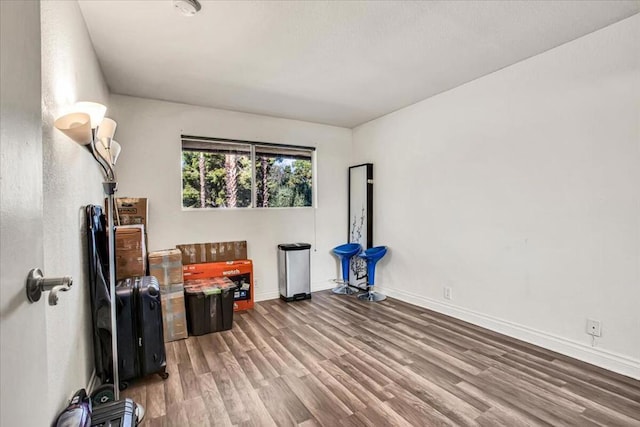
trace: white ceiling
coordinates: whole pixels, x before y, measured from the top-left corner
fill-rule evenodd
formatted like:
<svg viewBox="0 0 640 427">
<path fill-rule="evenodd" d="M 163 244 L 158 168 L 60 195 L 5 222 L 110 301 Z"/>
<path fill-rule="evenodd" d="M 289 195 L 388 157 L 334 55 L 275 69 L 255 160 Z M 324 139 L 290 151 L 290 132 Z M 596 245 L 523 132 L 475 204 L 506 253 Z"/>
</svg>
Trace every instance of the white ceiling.
<svg viewBox="0 0 640 427">
<path fill-rule="evenodd" d="M 114 93 L 283 117 L 347 127 L 353 127 L 557 46 L 640 12 L 640 1 L 264 1 L 202 1 L 202 11 L 193 17 L 184 17 L 174 11 L 171 0 L 143 1 L 80 0 L 80 6 L 110 90 Z"/>
</svg>

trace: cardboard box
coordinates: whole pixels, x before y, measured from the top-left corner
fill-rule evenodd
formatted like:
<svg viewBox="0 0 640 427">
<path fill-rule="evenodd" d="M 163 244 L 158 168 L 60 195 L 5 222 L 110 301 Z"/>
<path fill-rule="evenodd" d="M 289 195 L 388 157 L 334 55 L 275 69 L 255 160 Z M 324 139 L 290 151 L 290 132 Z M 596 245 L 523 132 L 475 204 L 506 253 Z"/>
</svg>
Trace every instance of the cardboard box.
<svg viewBox="0 0 640 427">
<path fill-rule="evenodd" d="M 180 285 L 180 289 L 173 292 L 165 293 L 161 292 L 161 301 L 163 320 L 163 325 L 164 341 L 169 342 L 188 338 L 184 292 L 182 285 Z"/>
<path fill-rule="evenodd" d="M 201 279 L 209 279 L 217 277 L 224 277 L 228 278 L 235 283 L 236 289 L 234 292 L 234 311 L 252 309 L 254 305 L 253 265 L 251 260 L 234 261 L 210 263 L 192 264 L 183 266 L 183 274 L 185 282 Z"/>
<path fill-rule="evenodd" d="M 114 224 L 119 225 L 144 225 L 146 231 L 148 228 L 148 203 L 147 198 L 139 198 L 119 197 L 114 199 L 115 203 L 114 209 L 118 209 L 114 219 Z M 105 199 L 105 215 L 108 215 L 108 199 Z"/>
<path fill-rule="evenodd" d="M 162 289 L 171 285 L 183 283 L 182 255 L 179 249 L 169 249 L 167 250 L 155 251 L 148 254 L 149 275 L 154 276 L 158 279 L 159 284 Z"/>
<path fill-rule="evenodd" d="M 177 245 L 176 247 L 182 252 L 182 261 L 184 265 L 191 264 L 219 262 L 228 261 L 243 260 L 247 259 L 247 241 L 233 241 L 231 242 L 197 243 Z"/>
<path fill-rule="evenodd" d="M 129 277 L 136 276 L 144 276 L 146 273 L 146 251 L 143 225 L 131 225 L 127 226 L 121 226 L 115 227 L 115 249 L 116 279 L 118 280 Z"/>
</svg>

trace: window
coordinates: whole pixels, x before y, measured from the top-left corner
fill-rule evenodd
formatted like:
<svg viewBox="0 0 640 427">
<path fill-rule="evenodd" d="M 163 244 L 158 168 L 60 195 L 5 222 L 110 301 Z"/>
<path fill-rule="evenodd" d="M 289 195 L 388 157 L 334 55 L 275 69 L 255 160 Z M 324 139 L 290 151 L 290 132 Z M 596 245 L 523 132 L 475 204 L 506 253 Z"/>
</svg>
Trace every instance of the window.
<svg viewBox="0 0 640 427">
<path fill-rule="evenodd" d="M 186 136 L 182 135 L 182 204 L 184 208 L 195 208 L 256 207 L 260 208 L 275 207 L 311 207 L 313 199 L 313 156 L 314 148 L 255 142 Z"/>
<path fill-rule="evenodd" d="M 312 206 L 312 151 L 295 149 L 286 149 L 275 147 L 256 146 L 255 150 L 256 202 L 256 207 L 307 207 Z"/>
</svg>

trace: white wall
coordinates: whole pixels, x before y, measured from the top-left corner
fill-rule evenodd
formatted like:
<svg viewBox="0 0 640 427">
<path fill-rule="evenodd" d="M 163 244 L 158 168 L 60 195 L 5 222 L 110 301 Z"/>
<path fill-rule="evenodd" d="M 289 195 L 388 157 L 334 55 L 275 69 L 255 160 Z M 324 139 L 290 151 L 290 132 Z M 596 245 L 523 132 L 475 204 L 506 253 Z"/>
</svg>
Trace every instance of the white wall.
<svg viewBox="0 0 640 427">
<path fill-rule="evenodd" d="M 0 426 L 25 425 L 25 415 L 34 410 L 33 397 L 36 392 L 40 403 L 48 400 L 47 369 L 46 323 L 44 302 L 30 303 L 25 292 L 25 280 L 29 271 L 35 267 L 42 267 L 43 257 L 42 218 L 43 214 L 42 191 L 42 154 L 40 68 L 40 2 L 0 1 Z M 49 425 L 51 420 L 44 411 L 36 411 L 29 416 L 29 425 Z"/>
<path fill-rule="evenodd" d="M 351 159 L 351 130 L 342 128 L 290 120 L 117 95 L 111 95 L 112 116 L 118 123 L 116 138 L 122 147 L 117 169 L 119 185 L 118 196 L 145 197 L 149 199 L 148 241 L 150 250 L 172 248 L 177 244 L 214 241 L 248 240 L 248 257 L 254 261 L 257 300 L 278 297 L 277 270 L 277 247 L 279 243 L 302 242 L 312 243 L 312 289 L 331 287 L 329 280 L 337 277 L 337 262 L 330 253 L 330 249 L 346 240 L 347 169 Z M 289 144 L 317 147 L 318 208 L 268 209 L 215 209 L 200 211 L 183 211 L 181 197 L 181 134 Z"/>
<path fill-rule="evenodd" d="M 60 294 L 58 306 L 48 306 L 46 311 L 48 356 L 49 412 L 52 416 L 66 406 L 68 397 L 79 388 L 87 386 L 94 367 L 90 304 L 88 286 L 84 207 L 88 204 L 102 204 L 102 177 L 98 166 L 86 150 L 53 128 L 53 121 L 77 101 L 94 101 L 108 105 L 108 92 L 78 5 L 76 1 L 47 1 L 41 2 L 42 54 L 42 82 L 44 185 L 44 271 L 46 276 L 72 275 L 74 281 L 71 291 Z"/>
<path fill-rule="evenodd" d="M 639 378 L 640 374 L 640 286 L 639 268 L 640 168 L 640 56 L 638 50 L 640 19 L 639 14 L 619 23 L 354 129 L 354 163 L 374 162 L 375 244 L 389 245 L 391 251 L 379 266 L 377 282 L 387 294 L 441 311 Z M 602 321 L 603 333 L 591 349 L 591 338 L 584 332 L 587 317 Z M 444 286 L 453 288 L 453 300 L 443 300 Z"/>
</svg>

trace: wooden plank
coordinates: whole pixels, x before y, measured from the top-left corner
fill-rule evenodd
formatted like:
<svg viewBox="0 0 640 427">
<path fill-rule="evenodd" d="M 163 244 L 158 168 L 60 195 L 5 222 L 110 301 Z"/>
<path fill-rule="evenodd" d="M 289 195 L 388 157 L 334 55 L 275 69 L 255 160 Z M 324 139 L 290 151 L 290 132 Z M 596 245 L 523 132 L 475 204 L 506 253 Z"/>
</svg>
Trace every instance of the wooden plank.
<svg viewBox="0 0 640 427">
<path fill-rule="evenodd" d="M 200 344 L 200 340 L 194 339 L 196 340 L 184 340 L 187 351 L 192 368 L 194 373 L 197 375 L 209 372 L 209 368 L 205 357 Z"/>
<path fill-rule="evenodd" d="M 178 366 L 174 364 L 175 368 L 171 370 L 169 377 L 163 382 L 164 386 L 164 390 L 165 402 L 172 403 L 179 402 L 184 400 L 183 388 L 182 384 L 181 377 Z"/>
<path fill-rule="evenodd" d="M 188 425 L 192 427 L 199 427 L 211 425 L 214 425 L 214 420 L 211 419 L 210 414 L 201 396 L 197 396 L 197 397 L 184 401 L 183 405 L 185 413 L 188 419 Z"/>
<path fill-rule="evenodd" d="M 412 425 L 455 426 L 453 422 L 428 404 L 422 400 L 395 384 L 390 384 L 387 388 L 395 397 L 386 402 L 389 406 L 403 418 Z"/>
<path fill-rule="evenodd" d="M 259 397 L 257 392 L 252 386 L 249 379 L 239 363 L 232 353 L 222 353 L 221 356 L 230 380 L 233 384 L 240 400 L 242 401 L 250 420 L 260 420 L 260 425 L 265 426 L 275 426 L 274 422 L 266 408 L 263 402 Z"/>
<path fill-rule="evenodd" d="M 164 381 L 157 381 L 146 386 L 146 397 L 145 414 L 151 418 L 161 417 L 166 415 L 166 407 L 165 386 Z"/>
<path fill-rule="evenodd" d="M 345 407 L 333 407 L 335 401 L 329 400 L 326 391 L 319 389 L 305 377 L 299 378 L 295 376 L 286 375 L 281 377 L 290 389 L 304 405 L 307 409 L 320 424 L 326 426 L 334 426 L 338 425 L 340 420 L 347 417 L 353 413 Z"/>
<path fill-rule="evenodd" d="M 210 419 L 212 420 L 212 425 L 228 427 L 233 425 L 226 410 L 224 400 L 217 386 L 212 373 L 206 373 L 197 377 L 198 388 L 199 388 L 203 401 L 210 415 Z"/>
<path fill-rule="evenodd" d="M 196 380 L 196 375 L 192 367 L 191 363 L 187 362 L 178 364 L 178 369 L 179 377 L 181 382 L 182 388 L 183 399 L 186 400 L 192 399 L 197 397 L 200 395 Z"/>
<path fill-rule="evenodd" d="M 267 381 L 267 385 L 258 390 L 258 394 L 275 422 L 278 426 L 297 425 L 313 418 L 311 414 L 300 400 L 291 390 L 287 384 L 282 378 L 278 377 Z"/>
<path fill-rule="evenodd" d="M 226 368 L 217 372 L 215 376 L 213 377 L 220 396 L 226 409 L 226 412 L 232 424 L 238 424 L 242 422 L 250 420 L 250 415 L 247 411 L 243 402 Z"/>
</svg>

